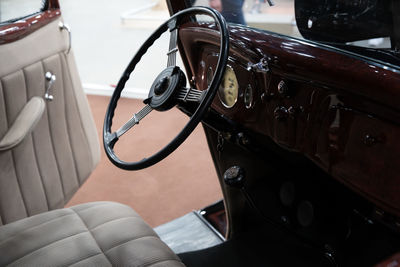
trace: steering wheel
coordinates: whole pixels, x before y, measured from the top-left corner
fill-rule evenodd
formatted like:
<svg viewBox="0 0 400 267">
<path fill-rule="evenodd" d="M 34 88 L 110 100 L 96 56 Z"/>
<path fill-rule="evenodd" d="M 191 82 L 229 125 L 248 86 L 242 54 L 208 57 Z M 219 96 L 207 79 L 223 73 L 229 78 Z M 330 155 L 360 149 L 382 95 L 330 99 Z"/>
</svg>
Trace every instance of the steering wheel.
<svg viewBox="0 0 400 267">
<path fill-rule="evenodd" d="M 229 50 L 229 36 L 226 23 L 222 15 L 213 9 L 205 7 L 193 7 L 181 11 L 175 14 L 159 27 L 145 42 L 140 48 L 127 67 L 120 79 L 114 91 L 107 109 L 103 129 L 103 142 L 106 154 L 111 162 L 118 167 L 127 170 L 139 170 L 154 165 L 169 155 L 181 144 L 182 144 L 199 123 L 207 111 L 213 100 L 223 77 L 228 58 Z M 184 73 L 176 64 L 176 58 L 179 26 L 189 20 L 185 19 L 190 15 L 207 15 L 213 18 L 219 29 L 220 35 L 220 48 L 218 61 L 213 78 L 207 90 L 202 91 L 194 88 L 186 88 L 186 78 Z M 152 110 L 161 111 L 165 111 L 170 109 L 175 106 L 179 102 L 194 102 L 199 104 L 187 123 L 177 136 L 164 147 L 153 155 L 136 162 L 129 162 L 123 161 L 117 157 L 113 149 L 115 144 L 120 137 L 149 114 Z M 168 54 L 168 62 L 167 66 L 156 78 L 151 87 L 147 98 L 143 101 L 145 106 L 115 132 L 111 132 L 112 121 L 117 104 L 125 85 L 131 74 L 142 57 L 158 38 L 168 30 L 171 34 Z"/>
</svg>

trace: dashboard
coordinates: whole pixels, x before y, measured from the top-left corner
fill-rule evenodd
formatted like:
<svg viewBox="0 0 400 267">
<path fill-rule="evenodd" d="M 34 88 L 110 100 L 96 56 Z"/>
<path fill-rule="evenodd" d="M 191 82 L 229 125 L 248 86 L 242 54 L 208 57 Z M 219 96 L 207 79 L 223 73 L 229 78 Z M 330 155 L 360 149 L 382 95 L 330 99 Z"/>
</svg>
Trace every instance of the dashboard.
<svg viewBox="0 0 400 267">
<path fill-rule="evenodd" d="M 273 33 L 237 26 L 230 26 L 230 54 L 223 81 L 212 104 L 212 108 L 220 117 L 234 122 L 245 132 L 260 134 L 271 140 L 286 150 L 296 152 L 304 155 L 338 180 L 387 210 L 400 215 L 400 186 L 398 175 L 400 168 L 396 161 L 400 156 L 400 144 L 396 137 L 400 132 L 400 113 L 397 106 L 400 101 L 400 78 L 398 71 L 376 62 L 357 57 L 332 47 L 322 46 Z M 200 90 L 206 90 L 218 60 L 219 42 L 218 33 L 212 27 L 183 27 L 179 33 L 189 70 L 193 75 L 193 86 Z"/>
</svg>

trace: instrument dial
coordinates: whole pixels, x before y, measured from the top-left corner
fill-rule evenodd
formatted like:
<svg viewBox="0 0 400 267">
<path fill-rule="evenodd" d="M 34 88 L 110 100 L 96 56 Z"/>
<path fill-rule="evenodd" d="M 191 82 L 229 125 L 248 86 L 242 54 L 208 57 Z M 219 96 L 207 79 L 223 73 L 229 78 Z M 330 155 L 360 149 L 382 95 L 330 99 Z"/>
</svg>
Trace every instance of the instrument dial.
<svg viewBox="0 0 400 267">
<path fill-rule="evenodd" d="M 221 102 L 225 107 L 230 108 L 234 106 L 237 101 L 238 97 L 238 83 L 236 75 L 232 67 L 228 66 L 227 65 L 224 76 L 218 91 L 218 95 Z"/>
</svg>

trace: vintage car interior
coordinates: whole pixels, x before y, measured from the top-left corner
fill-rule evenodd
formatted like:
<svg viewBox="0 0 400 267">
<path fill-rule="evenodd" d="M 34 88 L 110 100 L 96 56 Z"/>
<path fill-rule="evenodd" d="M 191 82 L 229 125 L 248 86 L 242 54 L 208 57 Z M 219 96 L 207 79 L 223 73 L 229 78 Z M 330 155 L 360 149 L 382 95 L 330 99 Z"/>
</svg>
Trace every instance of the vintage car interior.
<svg viewBox="0 0 400 267">
<path fill-rule="evenodd" d="M 297 38 L 255 27 L 230 23 L 215 9 L 199 6 L 190 1 L 167 0 L 170 16 L 143 44 L 124 71 L 111 98 L 104 120 L 103 148 L 115 168 L 138 171 L 160 162 L 182 144 L 198 124 L 202 122 L 223 195 L 223 200 L 201 210 L 199 218 L 220 242 L 205 248 L 177 251 L 171 244 L 183 244 L 182 236 L 176 235 L 169 241 L 146 224 L 130 206 L 112 202 L 92 202 L 68 208 L 63 207 L 89 176 L 99 162 L 101 148 L 89 106 L 81 84 L 71 47 L 70 28 L 64 24 L 58 0 L 45 0 L 40 12 L 0 23 L 0 266 L 398 266 L 400 261 L 400 193 L 399 170 L 400 143 L 396 138 L 400 120 L 400 57 L 400 3 L 394 0 L 365 0 L 351 1 L 329 0 L 295 0 L 296 24 L 301 37 Z M 151 112 L 166 112 L 175 107 L 188 116 L 189 121 L 167 145 L 154 154 L 138 161 L 120 158 L 114 148 L 126 132 L 135 130 L 136 125 Z M 134 111 L 132 118 L 123 125 L 113 125 L 115 110 L 126 83 L 142 58 L 163 33 L 171 35 L 165 68 L 154 80 L 141 110 Z M 386 47 L 369 47 L 366 40 L 383 37 Z M 182 58 L 183 66 L 177 65 L 177 54 Z"/>
</svg>

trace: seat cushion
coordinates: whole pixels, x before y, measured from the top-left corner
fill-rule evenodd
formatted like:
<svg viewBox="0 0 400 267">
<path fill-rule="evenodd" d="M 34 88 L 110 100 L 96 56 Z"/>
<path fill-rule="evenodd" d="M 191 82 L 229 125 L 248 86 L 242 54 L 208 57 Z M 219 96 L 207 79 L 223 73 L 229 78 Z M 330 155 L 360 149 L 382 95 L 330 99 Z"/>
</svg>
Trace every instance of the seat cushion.
<svg viewBox="0 0 400 267">
<path fill-rule="evenodd" d="M 0 266 L 130 266 L 184 266 L 178 257 L 173 253 L 169 247 L 162 242 L 154 231 L 143 221 L 139 215 L 128 206 L 111 202 L 93 202 L 75 206 L 70 208 L 59 209 L 29 217 L 0 227 Z"/>
</svg>

